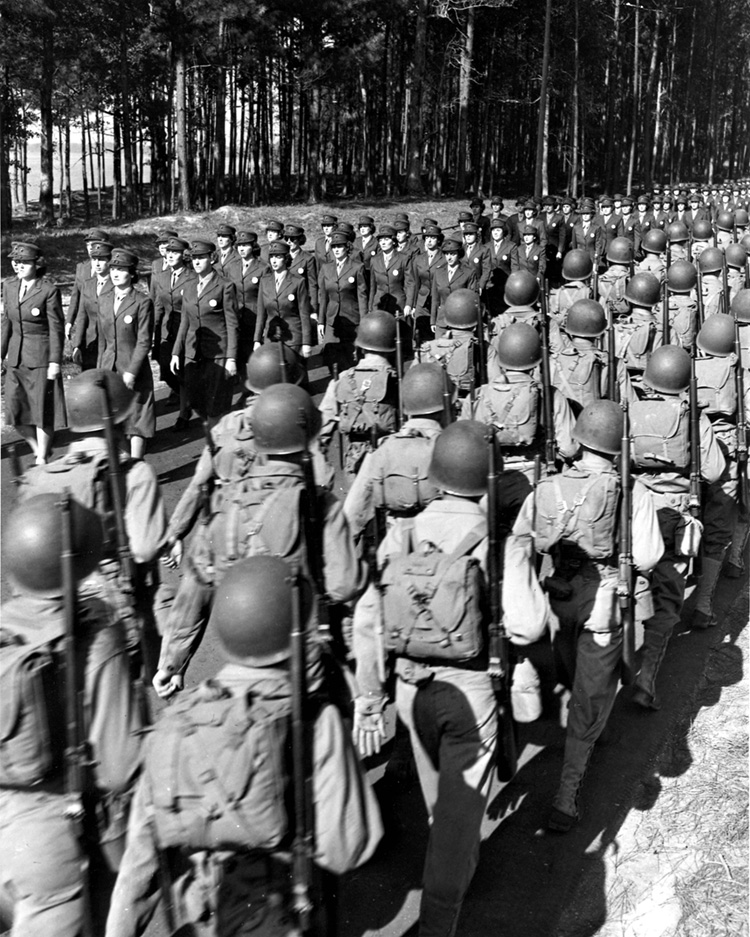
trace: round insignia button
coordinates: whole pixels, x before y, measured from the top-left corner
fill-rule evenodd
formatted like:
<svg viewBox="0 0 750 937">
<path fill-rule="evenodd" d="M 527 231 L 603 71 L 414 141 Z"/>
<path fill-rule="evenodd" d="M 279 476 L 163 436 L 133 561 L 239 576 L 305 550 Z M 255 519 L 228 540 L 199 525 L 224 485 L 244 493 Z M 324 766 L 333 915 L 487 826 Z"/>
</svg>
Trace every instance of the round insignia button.
<svg viewBox="0 0 750 937">
<path fill-rule="evenodd" d="M 502 258 L 503 261 L 507 261 L 508 259 L 508 255 L 506 254 L 507 255 L 503 255 Z"/>
<path fill-rule="evenodd" d="M 31 310 L 32 317 L 33 316 L 38 317 L 41 313 L 40 309 L 36 307 Z"/>
<path fill-rule="evenodd" d="M 259 282 L 259 278 L 257 277 L 252 277 L 252 282 L 253 284 L 257 284 Z"/>
<path fill-rule="evenodd" d="M 293 293 L 289 293 L 287 298 L 290 302 L 295 300 L 295 296 Z"/>
<path fill-rule="evenodd" d="M 478 258 L 474 258 L 473 262 L 476 264 L 480 263 L 479 262 L 479 258 L 477 257 Z"/>
<path fill-rule="evenodd" d="M 130 315 L 126 315 L 123 320 L 125 324 L 131 324 L 133 321 L 133 317 Z"/>
<path fill-rule="evenodd" d="M 298 269 L 298 273 L 299 275 L 303 275 L 304 273 L 304 267 L 299 267 Z"/>
<path fill-rule="evenodd" d="M 213 299 L 209 300 L 209 306 L 212 307 L 212 308 L 217 306 L 217 301 Z"/>
<path fill-rule="evenodd" d="M 348 282 L 350 283 L 354 283 L 355 282 L 355 278 L 351 276 L 348 278 Z"/>
<path fill-rule="evenodd" d="M 397 277 L 399 275 L 399 271 L 400 270 L 396 269 L 394 271 L 394 277 Z"/>
<path fill-rule="evenodd" d="M 372 250 L 371 252 L 371 256 L 375 256 L 377 252 L 376 250 Z"/>
</svg>

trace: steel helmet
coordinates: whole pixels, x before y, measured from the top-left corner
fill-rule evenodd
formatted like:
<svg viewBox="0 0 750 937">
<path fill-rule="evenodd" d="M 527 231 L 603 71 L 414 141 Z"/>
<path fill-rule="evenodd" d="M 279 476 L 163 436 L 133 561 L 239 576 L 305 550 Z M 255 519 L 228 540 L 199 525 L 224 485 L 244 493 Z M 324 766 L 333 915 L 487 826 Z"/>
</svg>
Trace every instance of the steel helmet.
<svg viewBox="0 0 750 937">
<path fill-rule="evenodd" d="M 306 391 L 297 385 L 280 383 L 272 385 L 262 391 L 253 407 L 250 421 L 255 440 L 255 447 L 258 453 L 283 455 L 303 452 L 307 447 L 309 442 L 320 431 L 321 417 L 310 396 Z"/>
<path fill-rule="evenodd" d="M 687 226 L 682 221 L 677 221 L 670 223 L 667 229 L 667 235 L 670 243 L 675 243 L 686 242 L 689 238 L 689 234 Z"/>
<path fill-rule="evenodd" d="M 622 408 L 617 403 L 607 400 L 599 400 L 588 404 L 583 410 L 578 417 L 572 434 L 573 438 L 589 448 L 602 452 L 614 455 L 620 452 L 624 424 Z"/>
<path fill-rule="evenodd" d="M 667 394 L 677 394 L 686 390 L 690 384 L 691 367 L 690 356 L 683 348 L 673 345 L 664 345 L 653 351 L 648 360 L 644 374 L 644 379 L 647 384 L 659 392 Z"/>
<path fill-rule="evenodd" d="M 217 586 L 210 620 L 210 624 L 230 660 L 250 666 L 270 666 L 280 663 L 290 656 L 290 642 L 293 623 L 293 575 L 291 567 L 280 557 L 261 555 L 241 560 L 232 566 Z M 300 625 L 305 627 L 312 608 L 312 591 L 306 579 L 300 579 Z"/>
<path fill-rule="evenodd" d="M 699 219 L 694 222 L 692 231 L 693 239 L 696 240 L 710 240 L 713 236 L 713 228 L 710 221 L 707 219 Z"/>
<path fill-rule="evenodd" d="M 567 253 L 563 259 L 562 270 L 562 275 L 565 280 L 585 280 L 589 278 L 593 271 L 593 261 L 588 252 L 580 249 L 573 249 Z"/>
<path fill-rule="evenodd" d="M 744 268 L 748 258 L 748 253 L 743 245 L 735 243 L 731 243 L 726 246 L 725 251 L 725 257 L 728 266 L 741 269 Z"/>
<path fill-rule="evenodd" d="M 62 499 L 60 494 L 46 493 L 30 497 L 14 509 L 3 526 L 2 536 L 3 556 L 10 574 L 22 589 L 44 595 L 61 595 L 63 588 L 63 569 L 61 560 L 63 549 Z M 104 537 L 102 518 L 98 513 L 71 499 L 71 518 L 74 579 L 79 581 L 93 572 L 102 556 Z"/>
<path fill-rule="evenodd" d="M 134 402 L 134 394 L 125 385 L 121 376 L 117 372 L 100 369 L 92 369 L 84 371 L 66 383 L 65 393 L 68 422 L 69 427 L 75 432 L 80 433 L 99 431 L 104 429 L 104 392 L 102 384 L 106 383 L 109 397 L 112 420 L 116 424 L 122 423 L 127 419 Z"/>
<path fill-rule="evenodd" d="M 257 393 L 261 392 L 267 387 L 273 384 L 288 382 L 298 384 L 303 381 L 305 374 L 297 356 L 288 346 L 279 342 L 272 342 L 262 346 L 252 353 L 248 361 L 246 370 L 247 378 L 245 383 L 247 388 Z"/>
<path fill-rule="evenodd" d="M 732 300 L 731 305 L 731 313 L 739 322 L 750 323 L 750 288 L 746 288 L 739 291 Z"/>
<path fill-rule="evenodd" d="M 510 274 L 505 282 L 504 299 L 509 306 L 531 306 L 538 300 L 540 290 L 539 283 L 534 275 L 527 270 L 519 270 Z"/>
<path fill-rule="evenodd" d="M 489 467 L 489 455 L 487 437 L 487 430 L 484 424 L 474 420 L 461 420 L 447 426 L 437 438 L 428 473 L 428 479 L 439 489 L 448 493 L 470 496 L 482 496 L 487 490 L 487 479 Z M 500 470 L 501 464 L 496 467 Z"/>
<path fill-rule="evenodd" d="M 746 227 L 750 222 L 750 216 L 746 209 L 739 208 L 735 210 L 735 222 L 738 227 Z"/>
<path fill-rule="evenodd" d="M 661 288 L 659 280 L 650 272 L 637 273 L 627 281 L 625 292 L 625 298 L 631 304 L 642 307 L 653 307 L 660 299 Z"/>
<path fill-rule="evenodd" d="M 498 359 L 502 367 L 511 370 L 526 371 L 532 369 L 542 361 L 541 341 L 538 331 L 532 326 L 526 323 L 516 322 L 508 326 L 500 333 L 495 341 L 495 346 Z"/>
<path fill-rule="evenodd" d="M 733 315 L 719 314 L 714 314 L 707 317 L 698 333 L 696 340 L 697 346 L 706 353 L 717 357 L 726 357 L 734 351 L 735 335 L 735 321 Z"/>
<path fill-rule="evenodd" d="M 719 212 L 716 219 L 716 222 L 718 230 L 730 231 L 733 229 L 735 222 L 735 217 L 733 212 L 725 210 Z"/>
<path fill-rule="evenodd" d="M 607 318 L 604 309 L 600 303 L 592 299 L 580 299 L 571 305 L 568 311 L 565 326 L 565 331 L 572 336 L 592 338 L 600 336 L 607 330 Z"/>
<path fill-rule="evenodd" d="M 703 273 L 714 273 L 719 272 L 723 269 L 724 261 L 724 255 L 722 249 L 715 247 L 709 247 L 702 251 L 698 260 L 699 269 Z"/>
<path fill-rule="evenodd" d="M 697 272 L 695 266 L 686 260 L 679 260 L 672 263 L 668 269 L 666 282 L 669 290 L 675 293 L 689 293 L 695 286 L 697 282 Z"/>
<path fill-rule="evenodd" d="M 653 253 L 661 253 L 665 251 L 667 246 L 667 237 L 664 231 L 658 228 L 652 228 L 645 233 L 642 240 L 642 246 L 645 251 Z"/>
<path fill-rule="evenodd" d="M 739 243 L 750 253 L 750 231 L 741 238 Z"/>
<path fill-rule="evenodd" d="M 629 264 L 633 259 L 633 245 L 629 238 L 625 237 L 615 237 L 611 243 L 607 251 L 607 260 L 612 263 L 623 264 Z"/>
<path fill-rule="evenodd" d="M 442 411 L 444 406 L 444 393 L 446 389 L 452 400 L 454 390 L 454 386 L 444 369 L 436 363 L 420 363 L 413 366 L 407 370 L 403 378 L 401 387 L 404 410 L 410 416 L 416 416 L 436 413 Z"/>
<path fill-rule="evenodd" d="M 479 320 L 480 313 L 479 300 L 477 293 L 469 289 L 459 289 L 450 293 L 444 304 L 445 323 L 448 327 L 463 329 L 475 328 Z"/>
<path fill-rule="evenodd" d="M 390 353 L 396 351 L 396 335 L 397 325 L 395 317 L 389 312 L 382 310 L 377 310 L 366 315 L 360 320 L 355 341 L 356 346 L 365 350 L 383 353 Z"/>
</svg>

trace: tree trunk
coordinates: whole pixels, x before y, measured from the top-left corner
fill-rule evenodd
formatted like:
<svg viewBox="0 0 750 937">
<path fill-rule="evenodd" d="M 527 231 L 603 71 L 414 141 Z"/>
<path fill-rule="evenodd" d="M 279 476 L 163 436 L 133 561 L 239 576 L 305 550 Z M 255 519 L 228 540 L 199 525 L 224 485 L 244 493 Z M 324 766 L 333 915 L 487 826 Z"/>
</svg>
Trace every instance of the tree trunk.
<svg viewBox="0 0 750 937">
<path fill-rule="evenodd" d="M 226 70 L 224 65 L 226 53 L 225 48 L 226 29 L 224 17 L 220 15 L 218 26 L 218 65 L 216 71 L 215 81 L 214 108 L 215 112 L 213 150 L 214 196 L 214 207 L 218 207 L 224 204 L 225 200 L 226 127 Z"/>
<path fill-rule="evenodd" d="M 73 212 L 72 192 L 71 171 L 70 157 L 71 153 L 71 143 L 70 120 L 66 114 L 65 119 L 64 136 L 65 187 L 66 203 L 66 211 L 68 216 L 72 216 Z"/>
<path fill-rule="evenodd" d="M 111 215 L 113 220 L 119 219 L 122 214 L 122 192 L 121 169 L 121 144 L 120 121 L 119 113 L 116 109 L 113 116 L 113 184 L 112 207 Z"/>
<path fill-rule="evenodd" d="M 537 133 L 535 180 L 534 192 L 537 197 L 547 193 L 548 183 L 547 179 L 548 171 L 548 112 L 549 108 L 548 93 L 552 0 L 546 0 L 545 24 L 539 109 Z"/>
<path fill-rule="evenodd" d="M 54 172 L 53 161 L 54 137 L 53 114 L 54 56 L 54 21 L 55 15 L 54 0 L 49 3 L 50 16 L 40 15 L 38 22 L 42 35 L 42 60 L 40 64 L 39 111 L 40 115 L 40 172 L 39 221 L 42 226 L 50 226 L 55 222 L 54 201 Z"/>
<path fill-rule="evenodd" d="M 173 45 L 175 84 L 176 125 L 176 142 L 178 169 L 178 209 L 183 212 L 189 211 L 191 206 L 190 177 L 187 134 L 186 97 L 186 73 L 185 50 L 180 35 L 183 26 L 182 21 L 182 0 L 176 0 L 176 9 L 178 13 L 178 23 L 174 33 L 176 40 Z"/>
<path fill-rule="evenodd" d="M 640 108 L 640 66 L 639 62 L 640 46 L 640 5 L 636 4 L 635 9 L 633 66 L 632 114 L 629 161 L 628 169 L 627 192 L 632 192 L 636 157 L 636 148 L 638 132 L 638 119 Z"/>
<path fill-rule="evenodd" d="M 457 159 L 455 193 L 458 198 L 466 194 L 466 165 L 469 109 L 474 46 L 475 8 L 472 6 L 467 9 L 466 18 L 466 29 L 461 51 L 460 65 L 458 134 L 456 155 Z"/>
<path fill-rule="evenodd" d="M 579 162 L 579 137 L 580 91 L 579 87 L 580 75 L 580 15 L 579 0 L 574 1 L 573 85 L 571 127 L 570 169 L 568 185 L 568 194 L 576 199 L 578 192 Z"/>
<path fill-rule="evenodd" d="M 614 11 L 613 38 L 611 49 L 611 55 L 612 59 L 607 71 L 606 94 L 606 124 L 604 166 L 604 183 L 606 191 L 613 191 L 615 184 L 615 126 L 616 92 L 619 83 L 620 61 L 620 0 L 614 0 Z"/>
</svg>

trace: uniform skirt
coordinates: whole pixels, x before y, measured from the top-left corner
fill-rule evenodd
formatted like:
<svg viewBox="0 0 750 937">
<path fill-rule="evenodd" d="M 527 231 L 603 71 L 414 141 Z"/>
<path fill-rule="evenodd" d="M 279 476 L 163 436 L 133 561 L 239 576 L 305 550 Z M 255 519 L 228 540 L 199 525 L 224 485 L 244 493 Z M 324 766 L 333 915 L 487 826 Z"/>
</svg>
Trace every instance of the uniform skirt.
<svg viewBox="0 0 750 937">
<path fill-rule="evenodd" d="M 31 368 L 20 365 L 8 369 L 5 384 L 6 407 L 9 422 L 14 426 L 27 425 L 57 429 L 65 426 L 67 422 L 62 380 L 62 375 L 51 381 L 46 380 L 47 368 Z"/>
<path fill-rule="evenodd" d="M 209 359 L 186 360 L 184 372 L 189 404 L 202 418 L 218 417 L 230 411 L 234 386 L 233 379 L 228 376 L 224 366 L 225 358 Z"/>
<path fill-rule="evenodd" d="M 135 400 L 133 408 L 125 424 L 124 431 L 127 436 L 138 436 L 146 438 L 151 438 L 155 435 L 156 421 L 153 377 L 150 366 L 150 362 L 146 360 L 142 366 L 134 387 Z"/>
</svg>

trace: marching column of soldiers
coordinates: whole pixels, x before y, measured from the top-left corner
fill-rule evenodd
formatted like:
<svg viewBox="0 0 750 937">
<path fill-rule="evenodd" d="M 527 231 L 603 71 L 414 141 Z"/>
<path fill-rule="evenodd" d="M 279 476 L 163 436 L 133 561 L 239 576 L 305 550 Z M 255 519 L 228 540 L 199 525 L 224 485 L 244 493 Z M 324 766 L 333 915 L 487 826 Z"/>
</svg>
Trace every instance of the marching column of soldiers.
<svg viewBox="0 0 750 937">
<path fill-rule="evenodd" d="M 170 934 L 334 934 L 336 877 L 371 858 L 385 831 L 371 781 L 393 748 L 395 714 L 408 737 L 430 823 L 419 920 L 420 937 L 451 937 L 479 858 L 480 829 L 493 784 L 512 780 L 517 768 L 516 725 L 541 717 L 541 687 L 529 647 L 549 640 L 557 682 L 569 694 L 565 751 L 547 828 L 564 835 L 580 820 L 585 771 L 622 685 L 632 705 L 646 714 L 660 708 L 659 674 L 692 584 L 691 629 L 715 627 L 713 596 L 720 576 L 741 577 L 748 530 L 747 410 L 750 381 L 750 189 L 745 181 L 725 192 L 695 185 L 630 197 L 520 199 L 513 214 L 493 195 L 490 217 L 477 197 L 446 231 L 429 217 L 416 235 L 405 212 L 378 226 L 368 214 L 350 224 L 326 214 L 311 250 L 301 226 L 270 219 L 265 234 L 219 226 L 214 242 L 162 231 L 147 287 L 138 278 L 139 257 L 91 230 L 66 313 L 37 243 L 14 242 L 10 255 L 15 275 L 3 283 L 2 347 L 7 417 L 33 451 L 35 466 L 15 475 L 17 503 L 3 530 L 3 554 L 14 595 L 3 607 L 1 661 L 0 822 L 7 859 L 0 881 L 0 912 L 16 937 L 141 936 L 160 908 Z M 207 444 L 170 519 L 146 451 L 157 427 L 153 372 L 167 383 L 179 416 L 166 433 L 181 433 L 199 416 Z M 187 691 L 184 682 L 207 628 L 227 660 L 216 676 Z M 317 345 L 331 377 L 319 407 L 308 392 L 308 366 Z M 75 436 L 66 453 L 50 460 L 55 429 L 67 425 Z M 61 368 L 66 338 L 81 373 L 62 384 Z M 148 687 L 170 704 L 154 719 Z M 159 573 L 181 568 L 176 591 Z"/>
</svg>

